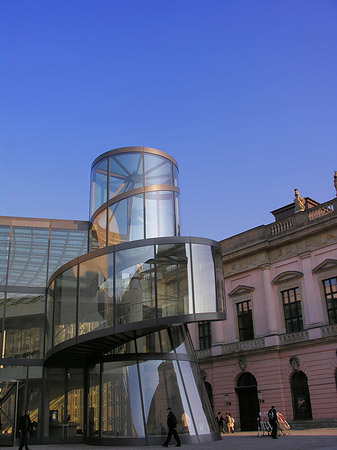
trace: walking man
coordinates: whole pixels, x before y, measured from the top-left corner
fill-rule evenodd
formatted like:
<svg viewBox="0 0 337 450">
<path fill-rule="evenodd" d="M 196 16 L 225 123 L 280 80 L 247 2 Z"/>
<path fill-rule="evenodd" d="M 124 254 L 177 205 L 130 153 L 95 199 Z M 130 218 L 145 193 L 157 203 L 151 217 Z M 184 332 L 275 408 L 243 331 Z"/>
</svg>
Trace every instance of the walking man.
<svg viewBox="0 0 337 450">
<path fill-rule="evenodd" d="M 163 445 L 163 447 L 168 447 L 168 445 L 171 439 L 172 435 L 173 435 L 176 441 L 176 443 L 175 447 L 181 447 L 181 443 L 176 429 L 177 425 L 177 421 L 176 417 L 172 411 L 171 407 L 166 408 L 168 412 L 167 419 L 167 425 L 169 429 L 167 437 Z"/>
<path fill-rule="evenodd" d="M 277 430 L 278 424 L 277 413 L 274 405 L 272 405 L 270 410 L 268 412 L 268 419 L 270 424 L 272 428 L 271 436 L 273 439 L 277 439 Z"/>
<path fill-rule="evenodd" d="M 30 430 L 35 429 L 32 424 L 30 417 L 30 411 L 31 410 L 27 409 L 24 415 L 20 417 L 19 426 L 19 432 L 21 436 L 20 447 L 19 445 L 19 450 L 22 450 L 25 446 L 25 450 L 29 450 L 29 448 L 27 442 L 28 434 Z"/>
</svg>

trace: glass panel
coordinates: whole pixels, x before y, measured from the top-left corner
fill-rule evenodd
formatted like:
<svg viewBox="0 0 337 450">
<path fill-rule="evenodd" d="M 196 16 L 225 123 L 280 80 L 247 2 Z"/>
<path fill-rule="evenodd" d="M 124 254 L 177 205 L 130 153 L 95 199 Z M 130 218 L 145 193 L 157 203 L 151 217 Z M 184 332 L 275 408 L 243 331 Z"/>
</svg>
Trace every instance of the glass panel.
<svg viewBox="0 0 337 450">
<path fill-rule="evenodd" d="M 160 342 L 161 348 L 163 353 L 169 353 L 173 351 L 173 349 L 171 341 L 167 330 L 162 330 L 159 332 L 160 336 Z"/>
<path fill-rule="evenodd" d="M 157 155 L 145 153 L 145 185 L 173 185 L 172 174 L 172 163 L 167 159 Z"/>
<path fill-rule="evenodd" d="M 69 369 L 68 374 L 68 378 L 67 409 L 68 407 L 67 413 L 68 435 L 70 437 L 77 435 L 83 435 L 83 422 L 84 400 L 84 374 L 83 369 Z"/>
<path fill-rule="evenodd" d="M 215 289 L 215 280 L 214 261 L 211 247 L 207 245 L 197 244 L 192 244 L 193 281 L 194 283 L 195 311 L 197 313 L 216 312 Z"/>
<path fill-rule="evenodd" d="M 145 336 L 141 337 L 136 340 L 137 348 L 137 353 L 168 353 L 172 351 L 172 347 L 167 330 L 162 330 L 155 333 Z"/>
<path fill-rule="evenodd" d="M 2 285 L 6 284 L 7 267 L 8 257 L 9 246 L 10 232 L 10 227 L 8 226 L 0 226 L 0 285 Z"/>
<path fill-rule="evenodd" d="M 139 382 L 136 362 L 122 361 L 124 362 L 111 362 L 104 364 L 104 370 L 102 380 L 102 437 L 145 437 Z"/>
<path fill-rule="evenodd" d="M 43 357 L 43 335 L 45 304 L 45 295 L 21 294 L 9 294 L 8 292 L 6 301 L 5 326 L 3 337 L 3 341 L 4 357 L 11 358 L 24 358 L 31 359 Z"/>
<path fill-rule="evenodd" d="M 194 351 L 190 336 L 185 326 L 177 326 L 171 328 L 171 334 L 174 347 L 177 353 L 187 354 L 194 355 Z"/>
<path fill-rule="evenodd" d="M 181 398 L 183 409 L 181 416 L 180 417 L 180 413 L 179 409 L 177 418 L 178 424 L 178 429 L 180 434 L 196 435 L 196 433 L 189 404 L 187 398 L 186 393 L 181 376 L 178 365 L 178 361 L 173 361 L 173 365 L 177 379 L 179 389 L 179 393 Z"/>
<path fill-rule="evenodd" d="M 8 284 L 14 286 L 45 286 L 46 284 L 49 237 L 49 230 L 44 228 L 13 227 L 10 255 L 10 263 Z"/>
<path fill-rule="evenodd" d="M 102 248 L 106 246 L 106 226 L 107 228 L 106 220 L 106 210 L 103 210 L 94 220 L 91 226 L 89 233 L 89 251 L 96 250 L 94 249 Z"/>
<path fill-rule="evenodd" d="M 141 337 L 136 340 L 137 349 L 137 353 L 161 353 L 159 332 L 155 332 L 157 333 L 152 333 L 148 335 L 144 336 Z"/>
<path fill-rule="evenodd" d="M 37 435 L 41 435 L 42 428 L 42 424 L 41 405 L 43 388 L 42 379 L 42 367 L 29 367 L 28 376 L 28 383 L 27 387 L 28 397 L 28 406 L 31 412 L 30 417 L 33 425 L 36 431 L 31 431 L 31 436 Z"/>
<path fill-rule="evenodd" d="M 47 413 L 49 417 L 49 427 L 45 427 L 45 431 L 49 432 L 49 437 L 61 439 L 63 438 L 63 425 L 66 421 L 65 410 L 65 369 L 57 368 L 47 368 L 46 387 L 45 405 Z"/>
<path fill-rule="evenodd" d="M 205 388 L 202 381 L 200 373 L 195 364 L 187 361 L 179 361 L 179 362 L 188 396 L 193 413 L 194 419 L 197 429 L 197 433 L 202 435 L 215 431 L 214 425 L 212 419 L 213 416 Z"/>
<path fill-rule="evenodd" d="M 146 238 L 174 236 L 175 230 L 174 212 L 173 193 L 168 191 L 159 191 L 155 192 L 149 192 L 145 194 L 146 232 Z"/>
<path fill-rule="evenodd" d="M 76 311 L 77 289 L 77 266 L 74 266 L 57 277 L 55 281 L 55 298 L 54 321 L 54 346 L 65 341 L 75 337 L 76 329 Z"/>
<path fill-rule="evenodd" d="M 217 311 L 221 312 L 225 312 L 225 291 L 224 274 L 223 263 L 221 253 L 219 249 L 215 248 L 215 253 L 216 275 L 216 284 L 217 306 Z"/>
<path fill-rule="evenodd" d="M 174 186 L 178 187 L 179 185 L 179 172 L 178 167 L 174 164 L 173 163 L 174 175 Z"/>
<path fill-rule="evenodd" d="M 100 365 L 98 364 L 90 368 L 89 377 L 89 383 L 88 406 L 88 433 L 89 437 L 99 437 L 99 422 L 100 400 Z"/>
<path fill-rule="evenodd" d="M 110 159 L 110 191 L 109 198 L 112 198 L 123 193 L 143 186 L 143 164 L 142 153 L 128 153 L 113 155 Z"/>
<path fill-rule="evenodd" d="M 162 317 L 185 314 L 193 314 L 193 306 L 190 281 L 190 265 L 188 261 L 189 249 L 189 244 L 168 244 L 157 246 L 156 254 L 157 278 L 158 317 Z"/>
<path fill-rule="evenodd" d="M 91 173 L 91 177 L 90 214 L 91 215 L 104 203 L 107 201 L 107 159 L 105 159 L 97 163 L 93 168 Z"/>
<path fill-rule="evenodd" d="M 55 282 L 53 281 L 50 285 L 48 290 L 47 297 L 47 305 L 46 320 L 45 341 L 45 352 L 49 351 L 52 347 L 52 341 L 53 319 L 53 315 L 54 293 L 54 288 Z"/>
<path fill-rule="evenodd" d="M 148 246 L 121 251 L 116 253 L 116 315 L 116 325 L 155 318 L 155 287 L 154 280 L 155 276 L 154 269 L 154 250 L 153 246 Z"/>
<path fill-rule="evenodd" d="M 113 254 L 109 254 L 86 261 L 79 265 L 79 309 L 78 313 L 79 329 L 79 335 L 85 334 L 96 329 L 101 328 L 109 327 L 113 325 Z"/>
<path fill-rule="evenodd" d="M 117 244 L 121 242 L 131 241 L 140 239 L 144 239 L 144 205 L 143 194 L 133 196 L 123 200 L 113 205 L 109 209 L 109 233 L 108 237 L 109 241 L 109 245 Z"/>
<path fill-rule="evenodd" d="M 5 381 L 1 380 L 0 383 L 1 402 L 0 419 L 1 424 L 0 441 L 0 446 L 5 446 L 12 447 L 14 444 L 14 440 L 15 432 L 13 432 L 15 428 L 16 396 L 17 398 L 17 383 L 15 382 Z"/>
<path fill-rule="evenodd" d="M 162 360 L 153 360 L 149 361 L 142 361 L 139 365 L 140 369 L 143 398 L 145 413 L 146 431 L 149 436 L 155 436 L 166 435 L 167 431 L 167 427 L 166 423 L 167 417 L 167 407 L 170 406 L 176 416 L 178 422 L 177 429 L 178 433 L 182 433 L 186 432 L 185 423 L 188 423 L 191 416 L 179 371 L 175 362 Z M 194 434 L 194 430 L 191 420 L 189 426 L 192 434 Z M 185 414 L 189 417 L 183 416 Z"/>
<path fill-rule="evenodd" d="M 56 229 L 52 229 L 51 232 L 50 244 L 49 263 L 48 272 L 50 276 L 60 267 L 67 262 L 83 254 L 87 253 L 88 237 L 88 230 L 76 230 Z"/>
</svg>

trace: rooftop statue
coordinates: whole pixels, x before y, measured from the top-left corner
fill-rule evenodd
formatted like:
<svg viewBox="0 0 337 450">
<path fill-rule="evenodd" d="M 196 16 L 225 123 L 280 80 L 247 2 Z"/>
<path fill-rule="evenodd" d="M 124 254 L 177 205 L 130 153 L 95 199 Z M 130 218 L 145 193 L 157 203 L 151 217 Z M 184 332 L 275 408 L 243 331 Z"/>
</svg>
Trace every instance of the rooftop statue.
<svg viewBox="0 0 337 450">
<path fill-rule="evenodd" d="M 337 195 L 337 171 L 334 171 L 334 185 L 336 192 L 336 197 Z"/>
<path fill-rule="evenodd" d="M 295 195 L 294 201 L 295 207 L 295 213 L 300 212 L 305 210 L 305 202 L 306 204 L 305 198 L 299 195 L 299 193 L 298 189 L 294 189 Z"/>
</svg>

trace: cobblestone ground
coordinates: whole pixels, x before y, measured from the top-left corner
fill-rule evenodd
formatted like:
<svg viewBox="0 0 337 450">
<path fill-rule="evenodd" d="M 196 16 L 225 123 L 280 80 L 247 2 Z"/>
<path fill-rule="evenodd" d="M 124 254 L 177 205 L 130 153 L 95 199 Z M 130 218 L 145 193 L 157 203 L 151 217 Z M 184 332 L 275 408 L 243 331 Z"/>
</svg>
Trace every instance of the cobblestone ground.
<svg viewBox="0 0 337 450">
<path fill-rule="evenodd" d="M 337 428 L 330 428 L 326 429 L 298 430 L 290 431 L 288 436 L 280 436 L 276 441 L 267 436 L 257 437 L 257 432 L 238 432 L 231 435 L 223 435 L 222 440 L 205 444 L 186 444 L 181 446 L 188 450 L 283 450 L 337 450 Z M 38 445 L 30 446 L 30 450 L 111 450 L 115 449 L 122 450 L 130 450 L 147 449 L 158 450 L 163 447 L 157 446 L 148 447 L 144 446 L 138 447 L 115 447 L 80 445 L 65 445 Z M 174 448 L 175 444 L 174 438 L 172 438 L 169 448 Z M 0 447 L 0 450 L 13 450 L 13 447 Z"/>
</svg>

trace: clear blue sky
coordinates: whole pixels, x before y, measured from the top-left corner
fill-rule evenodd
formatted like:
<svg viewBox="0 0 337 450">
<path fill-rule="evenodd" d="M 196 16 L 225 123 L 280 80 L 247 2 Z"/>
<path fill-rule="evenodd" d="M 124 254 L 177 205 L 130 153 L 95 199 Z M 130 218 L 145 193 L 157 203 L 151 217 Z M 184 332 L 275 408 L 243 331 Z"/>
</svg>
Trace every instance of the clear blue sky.
<svg viewBox="0 0 337 450">
<path fill-rule="evenodd" d="M 1 112 L 0 215 L 79 219 L 88 220 L 89 178 L 91 162 L 100 154 L 113 148 L 136 145 L 158 148 L 172 155 L 179 162 L 183 234 L 208 237 L 219 240 L 273 220 L 270 211 L 293 201 L 293 188 L 298 188 L 301 194 L 322 202 L 334 198 L 333 174 L 337 167 L 337 0 L 1 0 Z"/>
</svg>

